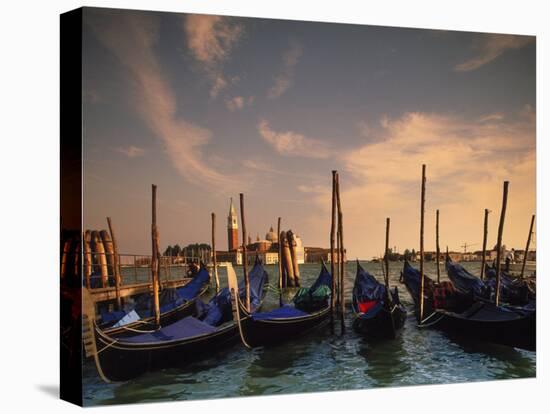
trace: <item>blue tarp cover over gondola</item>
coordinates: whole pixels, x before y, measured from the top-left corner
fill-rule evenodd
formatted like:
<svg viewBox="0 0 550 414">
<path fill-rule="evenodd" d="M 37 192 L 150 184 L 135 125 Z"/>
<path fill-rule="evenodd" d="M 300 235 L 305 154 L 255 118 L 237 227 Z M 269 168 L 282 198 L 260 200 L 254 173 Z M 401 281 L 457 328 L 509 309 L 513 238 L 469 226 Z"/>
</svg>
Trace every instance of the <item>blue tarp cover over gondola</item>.
<svg viewBox="0 0 550 414">
<path fill-rule="evenodd" d="M 330 273 L 326 267 L 324 263 L 323 262 L 321 271 L 318 277 L 314 283 L 310 288 L 310 292 L 312 293 L 318 289 L 320 287 L 324 285 L 330 288 L 332 287 L 332 277 Z"/>
<path fill-rule="evenodd" d="M 360 302 L 367 301 L 384 301 L 386 297 L 386 290 L 385 286 L 377 281 L 374 276 L 367 271 L 363 269 L 359 263 L 357 263 L 357 273 L 353 289 L 353 294 L 355 299 Z"/>
<path fill-rule="evenodd" d="M 272 310 L 264 312 L 260 312 L 252 314 L 253 320 L 269 320 L 284 319 L 305 316 L 309 314 L 308 311 L 315 311 L 327 304 L 327 294 L 329 294 L 332 281 L 332 277 L 323 263 L 320 274 L 310 288 L 303 288 L 299 290 L 293 299 L 294 305 L 286 304 Z M 323 297 L 317 297 L 320 293 Z M 297 308 L 302 306 L 302 310 Z"/>
<path fill-rule="evenodd" d="M 452 262 L 449 258 L 446 261 L 446 267 L 448 275 L 455 288 L 464 293 L 470 294 L 475 297 L 484 298 L 488 298 L 489 292 L 488 288 L 484 282 L 480 279 L 468 272 L 464 267 L 457 263 Z"/>
<path fill-rule="evenodd" d="M 421 277 L 420 272 L 412 266 L 410 264 L 408 261 L 405 261 L 403 270 L 402 274 L 404 282 L 407 288 L 412 294 L 415 301 L 417 300 L 420 291 Z"/>
<path fill-rule="evenodd" d="M 197 303 L 199 317 L 205 322 L 213 326 L 217 326 L 225 322 L 229 321 L 232 317 L 231 296 L 228 287 L 224 288 L 206 304 L 199 300 Z M 251 309 L 256 309 L 262 301 L 264 287 L 268 280 L 268 275 L 258 258 L 257 258 L 254 266 L 249 275 Z M 244 280 L 239 281 L 239 294 L 242 300 L 246 296 Z"/>
<path fill-rule="evenodd" d="M 309 314 L 298 309 L 293 306 L 289 305 L 284 305 L 284 306 L 277 308 L 270 311 L 254 313 L 252 316 L 254 320 L 282 319 L 305 316 Z"/>
<path fill-rule="evenodd" d="M 166 288 L 162 290 L 159 296 L 160 312 L 165 313 L 177 308 L 186 302 L 195 298 L 209 281 L 210 277 L 209 273 L 205 267 L 201 267 L 199 271 L 192 279 L 191 281 L 184 286 L 176 289 L 172 288 Z M 102 323 L 107 323 L 119 321 L 131 312 L 136 311 L 140 318 L 145 318 L 153 316 L 153 297 L 149 294 L 144 294 L 137 299 L 134 306 L 130 307 L 124 311 L 101 312 Z"/>
<path fill-rule="evenodd" d="M 160 329 L 154 332 L 141 334 L 126 338 L 120 339 L 120 341 L 131 343 L 146 343 L 167 341 L 185 338 L 189 338 L 194 336 L 206 334 L 216 331 L 216 328 L 208 324 L 193 317 L 187 317 Z"/>
</svg>

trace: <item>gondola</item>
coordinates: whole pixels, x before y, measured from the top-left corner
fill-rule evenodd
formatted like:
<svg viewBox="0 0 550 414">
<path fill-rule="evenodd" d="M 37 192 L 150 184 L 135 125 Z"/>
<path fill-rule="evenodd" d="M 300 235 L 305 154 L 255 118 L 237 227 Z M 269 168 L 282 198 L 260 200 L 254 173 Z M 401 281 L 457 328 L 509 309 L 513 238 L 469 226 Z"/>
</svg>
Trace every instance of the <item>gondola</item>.
<svg viewBox="0 0 550 414">
<path fill-rule="evenodd" d="M 514 277 L 504 271 L 501 271 L 500 280 L 501 278 L 500 297 L 502 302 L 515 306 L 529 307 L 534 305 L 536 298 L 535 290 L 531 289 L 527 280 Z M 484 282 L 490 290 L 493 297 L 496 290 L 496 268 L 486 265 L 485 272 L 486 279 Z"/>
<path fill-rule="evenodd" d="M 536 319 L 534 313 L 512 308 L 500 306 L 484 301 L 472 300 L 470 304 L 467 300 L 447 303 L 434 300 L 434 293 L 437 286 L 432 280 L 425 276 L 424 305 L 424 312 L 423 319 L 419 321 L 419 327 L 438 329 L 456 335 L 474 338 L 490 342 L 534 351 L 536 347 Z M 403 273 L 403 280 L 415 304 L 415 310 L 418 320 L 421 279 L 420 272 L 412 267 L 409 263 L 405 262 Z"/>
<path fill-rule="evenodd" d="M 496 270 L 486 267 L 486 280 L 481 280 L 469 272 L 461 265 L 452 261 L 449 257 L 446 260 L 446 267 L 447 273 L 454 287 L 462 294 L 472 296 L 475 300 L 486 301 L 494 301 L 496 289 Z M 516 279 L 501 271 L 500 303 L 506 306 L 518 307 L 533 311 L 535 307 L 535 298 L 531 296 L 526 283 L 520 279 Z"/>
<path fill-rule="evenodd" d="M 199 311 L 196 317 L 188 316 L 161 328 L 129 337 L 105 333 L 98 326 L 94 319 L 84 318 L 85 324 L 84 332 L 86 351 L 93 356 L 99 374 L 104 381 L 125 381 L 139 376 L 145 373 L 165 368 L 183 366 L 205 355 L 210 355 L 223 349 L 238 339 L 238 325 L 233 317 L 231 306 L 231 296 L 228 288 L 224 288 L 206 304 L 199 301 Z M 266 292 L 267 274 L 260 262 L 256 263 L 250 274 L 250 287 L 251 307 L 255 310 L 260 310 Z M 245 296 L 244 288 L 240 283 L 239 296 Z"/>
<path fill-rule="evenodd" d="M 332 277 L 323 262 L 319 276 L 309 288 L 302 288 L 296 293 L 292 304 L 285 304 L 275 309 L 263 312 L 248 313 L 243 303 L 239 301 L 240 314 L 244 316 L 242 324 L 242 334 L 245 344 L 251 347 L 262 346 L 277 344 L 307 333 L 324 325 L 329 321 L 330 311 L 330 290 L 332 283 Z"/>
<path fill-rule="evenodd" d="M 397 287 L 391 292 L 387 292 L 385 285 L 378 282 L 374 276 L 362 268 L 357 260 L 357 271 L 352 294 L 352 309 L 354 314 L 353 327 L 355 331 L 369 338 L 395 338 L 400 329 L 403 327 L 406 317 L 406 308 L 400 303 Z"/>
<path fill-rule="evenodd" d="M 201 263 L 200 269 L 187 284 L 181 287 L 173 289 L 163 289 L 159 296 L 160 306 L 160 325 L 165 326 L 173 323 L 187 316 L 193 316 L 196 312 L 196 300 L 208 291 L 210 279 L 210 275 L 205 265 Z M 121 336 L 132 336 L 143 330 L 155 329 L 155 324 L 153 310 L 153 300 L 152 295 L 146 294 L 141 297 L 132 308 L 125 311 L 105 312 L 101 313 L 101 320 L 98 324 L 100 329 L 106 334 Z"/>
</svg>

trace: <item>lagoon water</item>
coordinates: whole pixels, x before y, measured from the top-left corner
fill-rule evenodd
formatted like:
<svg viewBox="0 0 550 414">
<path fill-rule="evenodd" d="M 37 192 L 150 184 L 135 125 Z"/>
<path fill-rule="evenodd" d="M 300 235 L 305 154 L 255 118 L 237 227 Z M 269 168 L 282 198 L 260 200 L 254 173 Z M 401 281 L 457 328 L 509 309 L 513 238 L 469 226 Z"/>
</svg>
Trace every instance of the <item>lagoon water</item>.
<svg viewBox="0 0 550 414">
<path fill-rule="evenodd" d="M 106 384 L 101 381 L 91 360 L 86 361 L 84 367 L 83 389 L 85 405 L 121 404 L 167 400 L 191 400 L 256 395 L 263 395 L 413 385 L 451 383 L 534 377 L 536 373 L 536 353 L 470 340 L 451 338 L 438 331 L 417 329 L 412 309 L 412 300 L 405 287 L 398 282 L 402 263 L 390 263 L 390 284 L 399 286 L 400 298 L 410 312 L 398 339 L 370 343 L 356 334 L 351 327 L 351 313 L 346 316 L 346 332 L 341 336 L 339 322 L 332 336 L 328 326 L 309 335 L 277 346 L 248 350 L 239 343 L 226 350 L 199 360 L 183 369 L 170 369 L 147 374 L 129 382 Z M 309 286 L 319 273 L 320 265 L 301 264 L 302 286 Z M 346 285 L 346 301 L 350 298 L 356 267 L 354 261 L 347 264 Z M 263 309 L 268 309 L 278 306 L 278 295 L 269 290 Z M 381 263 L 366 263 L 362 266 L 382 280 Z M 266 266 L 272 285 L 277 285 L 277 266 Z M 480 263 L 465 263 L 466 268 L 479 275 Z M 427 275 L 432 276 L 436 273 L 435 264 L 427 263 Z M 226 279 L 225 269 L 219 268 L 222 285 Z"/>
</svg>

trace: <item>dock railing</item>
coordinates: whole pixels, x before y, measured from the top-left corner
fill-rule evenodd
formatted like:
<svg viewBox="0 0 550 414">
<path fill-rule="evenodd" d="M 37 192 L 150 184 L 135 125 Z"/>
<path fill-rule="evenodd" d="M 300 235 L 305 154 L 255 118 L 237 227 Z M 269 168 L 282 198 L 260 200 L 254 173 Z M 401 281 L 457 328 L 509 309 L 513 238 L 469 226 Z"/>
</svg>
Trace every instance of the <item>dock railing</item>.
<svg viewBox="0 0 550 414">
<path fill-rule="evenodd" d="M 84 254 L 84 285 L 90 289 L 115 287 L 114 253 L 107 252 L 95 253 Z M 118 255 L 118 263 L 120 278 L 120 287 L 151 282 L 151 255 L 122 254 L 122 253 Z M 189 263 L 198 263 L 198 257 L 168 256 L 160 256 L 160 271 L 159 278 L 161 282 L 181 281 L 189 277 L 187 273 Z"/>
</svg>

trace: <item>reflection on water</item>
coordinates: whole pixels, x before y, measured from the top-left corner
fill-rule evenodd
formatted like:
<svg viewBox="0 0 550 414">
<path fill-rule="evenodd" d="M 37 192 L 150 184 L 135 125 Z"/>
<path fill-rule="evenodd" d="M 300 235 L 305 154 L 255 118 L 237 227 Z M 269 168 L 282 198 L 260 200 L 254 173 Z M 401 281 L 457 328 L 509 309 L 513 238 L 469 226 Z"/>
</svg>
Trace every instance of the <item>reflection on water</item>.
<svg viewBox="0 0 550 414">
<path fill-rule="evenodd" d="M 398 285 L 402 301 L 410 311 L 404 328 L 395 340 L 366 341 L 351 329 L 351 315 L 347 315 L 347 329 L 343 336 L 337 323 L 334 336 L 328 326 L 299 339 L 275 346 L 248 350 L 238 344 L 209 357 L 195 362 L 184 369 L 170 369 L 148 374 L 134 380 L 123 383 L 105 384 L 99 378 L 91 361 L 86 361 L 84 369 L 84 404 L 89 405 L 132 403 L 165 400 L 186 400 L 255 395 L 307 392 L 423 384 L 462 382 L 498 379 L 535 377 L 536 353 L 446 335 L 437 331 L 417 329 L 412 310 L 412 301 L 403 285 L 397 284 L 402 264 L 392 262 L 390 268 L 392 284 Z M 317 277 L 320 266 L 307 264 L 301 267 L 303 284 L 307 286 Z M 350 298 L 356 264 L 349 262 L 346 282 L 346 299 Z M 278 306 L 279 297 L 270 290 L 263 308 L 268 309 Z M 364 267 L 381 279 L 380 264 L 364 263 Z M 274 266 L 267 266 L 271 283 L 276 284 L 278 269 Z M 479 273 L 479 263 L 467 265 L 475 274 Z M 432 263 L 427 263 L 427 274 L 436 274 Z M 226 281 L 225 269 L 220 269 L 220 280 Z M 284 300 L 290 300 L 293 293 L 287 293 Z"/>
</svg>

